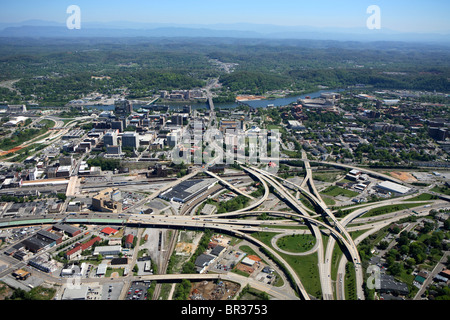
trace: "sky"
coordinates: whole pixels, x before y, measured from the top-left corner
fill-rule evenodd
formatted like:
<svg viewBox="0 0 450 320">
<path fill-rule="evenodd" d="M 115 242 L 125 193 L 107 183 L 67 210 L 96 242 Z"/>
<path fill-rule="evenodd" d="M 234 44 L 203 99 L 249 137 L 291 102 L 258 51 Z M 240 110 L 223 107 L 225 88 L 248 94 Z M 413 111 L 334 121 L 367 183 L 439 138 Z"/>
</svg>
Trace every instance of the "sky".
<svg viewBox="0 0 450 320">
<path fill-rule="evenodd" d="M 0 0 L 0 23 L 7 23 L 22 22 L 28 20 L 44 20 L 64 23 L 69 16 L 66 11 L 68 6 L 76 5 L 81 8 L 81 22 L 107 22 L 124 21 L 154 23 L 201 24 L 245 23 L 290 26 L 334 27 L 353 28 L 366 28 L 366 22 L 371 14 L 367 13 L 367 8 L 371 5 L 378 5 L 381 11 L 381 28 L 397 31 L 427 33 L 431 32 L 444 33 L 450 32 L 450 20 L 448 16 L 450 9 L 450 1 L 446 0 L 310 0 L 227 0 L 223 1 L 209 0 L 125 0 L 118 1 L 110 0 Z"/>
</svg>

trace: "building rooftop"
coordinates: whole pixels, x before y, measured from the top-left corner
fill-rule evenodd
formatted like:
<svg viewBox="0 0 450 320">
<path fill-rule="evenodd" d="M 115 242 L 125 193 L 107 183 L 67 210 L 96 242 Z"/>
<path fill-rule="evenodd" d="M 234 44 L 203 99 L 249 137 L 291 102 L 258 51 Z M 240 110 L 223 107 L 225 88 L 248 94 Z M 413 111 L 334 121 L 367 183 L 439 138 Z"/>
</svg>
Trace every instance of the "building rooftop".
<svg viewBox="0 0 450 320">
<path fill-rule="evenodd" d="M 398 184 L 388 181 L 384 181 L 380 183 L 379 182 L 378 187 L 379 187 L 386 190 L 391 191 L 402 194 L 409 192 L 411 189 L 407 187 L 401 186 L 403 185 Z"/>
<path fill-rule="evenodd" d="M 213 185 L 216 179 L 202 179 L 200 180 L 190 180 L 184 181 L 179 184 L 171 189 L 161 194 L 161 197 L 167 199 L 172 199 L 176 201 L 183 202 L 189 201 L 189 200 Z"/>
<path fill-rule="evenodd" d="M 109 235 L 114 234 L 118 232 L 119 231 L 115 229 L 110 227 L 106 227 L 100 231 L 103 233 Z"/>
</svg>

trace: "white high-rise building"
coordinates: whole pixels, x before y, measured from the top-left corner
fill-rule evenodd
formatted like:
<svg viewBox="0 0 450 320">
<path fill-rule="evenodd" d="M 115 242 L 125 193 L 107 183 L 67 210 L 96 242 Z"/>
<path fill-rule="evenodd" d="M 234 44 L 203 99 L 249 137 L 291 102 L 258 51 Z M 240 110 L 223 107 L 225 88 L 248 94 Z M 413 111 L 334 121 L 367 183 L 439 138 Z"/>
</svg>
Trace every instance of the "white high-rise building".
<svg viewBox="0 0 450 320">
<path fill-rule="evenodd" d="M 109 130 L 104 136 L 104 145 L 107 146 L 113 145 L 114 146 L 118 145 L 118 130 Z"/>
</svg>

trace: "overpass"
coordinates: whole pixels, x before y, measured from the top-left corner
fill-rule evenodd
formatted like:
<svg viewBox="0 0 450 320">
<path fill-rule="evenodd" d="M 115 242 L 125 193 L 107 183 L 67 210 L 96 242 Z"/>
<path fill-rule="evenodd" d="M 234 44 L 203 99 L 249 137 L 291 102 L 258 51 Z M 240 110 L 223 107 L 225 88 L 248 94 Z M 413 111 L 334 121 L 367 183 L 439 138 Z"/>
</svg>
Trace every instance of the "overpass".
<svg viewBox="0 0 450 320">
<path fill-rule="evenodd" d="M 216 179 L 222 184 L 236 193 L 244 196 L 250 199 L 251 200 L 255 200 L 255 198 L 251 196 L 237 188 L 227 181 L 223 179 L 217 175 L 211 172 L 212 171 L 205 170 L 204 172 Z"/>
<path fill-rule="evenodd" d="M 358 167 L 351 165 L 343 164 L 334 162 L 330 162 L 315 160 L 307 160 L 311 163 L 316 163 L 328 166 L 333 166 L 333 167 L 353 170 L 354 169 L 360 171 L 369 175 L 376 178 L 393 182 L 404 185 L 405 182 L 382 173 L 365 168 Z M 293 158 L 264 158 L 260 161 L 277 161 L 281 163 L 289 161 L 305 161 L 305 159 Z"/>
<path fill-rule="evenodd" d="M 331 218 L 340 235 L 344 235 L 343 237 L 339 237 L 347 249 L 355 266 L 355 269 L 357 273 L 357 288 L 359 297 L 363 297 L 362 288 L 362 282 L 363 280 L 362 269 L 360 268 L 361 262 L 357 248 L 351 236 L 335 217 L 320 197 L 318 198 L 301 187 L 292 182 L 286 180 L 267 172 L 257 169 L 258 172 L 263 173 L 267 177 L 271 177 L 272 182 L 276 179 L 282 180 L 284 182 L 289 183 L 295 187 L 310 198 L 327 216 Z M 312 181 L 312 174 L 307 172 L 312 170 L 306 165 L 307 175 L 303 182 L 308 182 L 312 185 L 314 185 Z M 306 212 L 297 205 L 296 198 L 292 203 L 298 211 L 304 214 Z M 278 192 L 283 188 L 279 183 L 274 186 Z M 331 294 L 331 290 L 326 290 L 330 292 L 323 294 L 327 299 Z M 288 193 L 289 196 L 285 198 L 292 201 L 292 196 Z M 308 164 L 308 160 L 302 159 L 304 161 L 305 165 Z M 321 262 L 318 267 L 322 267 Z M 327 279 L 321 278 L 325 281 Z M 314 189 L 312 190 L 318 191 Z"/>
</svg>

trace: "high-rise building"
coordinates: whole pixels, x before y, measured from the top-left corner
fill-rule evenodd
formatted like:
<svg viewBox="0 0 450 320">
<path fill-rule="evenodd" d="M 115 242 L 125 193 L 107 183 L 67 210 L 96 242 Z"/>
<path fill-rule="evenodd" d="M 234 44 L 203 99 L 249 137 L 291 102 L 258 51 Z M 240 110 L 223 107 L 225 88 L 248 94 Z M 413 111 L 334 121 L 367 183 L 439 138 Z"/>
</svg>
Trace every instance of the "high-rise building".
<svg viewBox="0 0 450 320">
<path fill-rule="evenodd" d="M 124 130 L 124 125 L 122 121 L 112 121 L 111 124 L 111 128 L 114 129 L 118 130 L 121 134 Z"/>
<path fill-rule="evenodd" d="M 167 143 L 169 147 L 175 147 L 177 143 L 178 139 L 178 136 L 176 132 L 172 132 L 167 135 Z"/>
<path fill-rule="evenodd" d="M 183 125 L 183 115 L 179 114 L 174 114 L 176 115 L 172 115 L 171 119 L 172 125 L 181 126 Z"/>
<path fill-rule="evenodd" d="M 130 115 L 133 111 L 133 108 L 131 102 L 127 100 L 123 99 L 121 100 L 116 100 L 115 103 L 115 112 L 116 116 L 126 116 Z"/>
<path fill-rule="evenodd" d="M 138 135 L 135 133 L 137 132 L 125 132 L 122 136 L 122 146 L 125 147 L 131 147 L 136 149 L 139 148 L 139 142 Z"/>
<path fill-rule="evenodd" d="M 118 143 L 118 130 L 111 130 L 107 132 L 106 133 L 103 138 L 104 144 L 104 146 L 117 145 Z"/>
<path fill-rule="evenodd" d="M 192 111 L 192 106 L 188 105 L 184 106 L 183 107 L 183 113 L 187 113 L 190 114 Z"/>
</svg>

